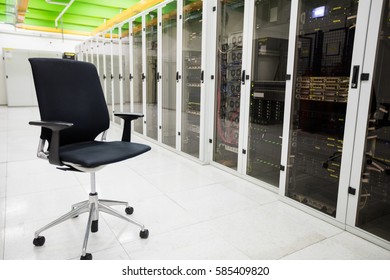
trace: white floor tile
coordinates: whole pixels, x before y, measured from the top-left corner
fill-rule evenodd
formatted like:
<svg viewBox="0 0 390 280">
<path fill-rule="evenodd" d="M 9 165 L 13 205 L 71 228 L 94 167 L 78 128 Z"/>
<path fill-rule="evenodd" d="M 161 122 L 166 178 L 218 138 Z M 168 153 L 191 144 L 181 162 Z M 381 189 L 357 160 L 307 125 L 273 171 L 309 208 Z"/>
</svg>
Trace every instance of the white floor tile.
<svg viewBox="0 0 390 280">
<path fill-rule="evenodd" d="M 293 260 L 291 259 L 305 260 L 309 259 L 314 260 L 379 260 L 390 260 L 390 251 L 380 247 L 350 233 L 346 232 L 343 232 L 321 241 L 289 255 L 282 259 L 286 259 Z"/>
<path fill-rule="evenodd" d="M 212 229 L 202 224 L 197 224 L 154 236 L 146 240 L 139 240 L 124 244 L 126 250 L 132 259 L 176 260 L 179 259 L 184 260 L 193 260 L 214 259 L 218 260 L 227 259 L 248 259 L 248 257 L 225 241 Z"/>
<path fill-rule="evenodd" d="M 341 232 L 342 230 L 287 205 L 281 202 L 274 202 L 259 207 L 230 215 L 211 221 L 205 224 L 216 229 L 221 235 L 226 240 L 234 246 L 238 248 L 252 259 L 277 259 L 325 239 L 336 234 Z"/>
<path fill-rule="evenodd" d="M 162 192 L 141 176 L 124 164 L 115 164 L 108 166 L 96 174 L 96 188 L 100 198 L 108 199 L 121 200 L 127 201 L 131 203 L 148 198 L 161 195 Z M 90 181 L 89 174 L 82 173 L 77 176 L 83 176 Z M 90 190 L 90 182 L 85 186 L 88 191 Z"/>
<path fill-rule="evenodd" d="M 152 148 L 152 150 L 135 159 L 125 161 L 125 164 L 132 168 L 133 170 L 142 175 L 147 176 L 158 174 L 163 174 L 167 172 L 172 172 L 172 170 L 179 171 L 179 169 L 183 167 L 183 162 L 179 159 L 177 155 L 162 153 L 157 150 Z"/>
<path fill-rule="evenodd" d="M 0 163 L 0 198 L 4 198 L 6 194 L 6 178 L 7 164 L 5 163 Z"/>
<path fill-rule="evenodd" d="M 33 159 L 29 160 L 18 161 L 8 162 L 7 165 L 7 176 L 10 177 L 18 177 L 16 176 L 22 177 L 21 174 L 25 175 L 26 174 L 32 174 L 41 173 L 52 172 L 56 170 L 55 166 L 49 164 L 48 160 L 39 159 L 35 156 Z"/>
<path fill-rule="evenodd" d="M 45 219 L 34 221 L 27 220 L 23 222 L 11 223 L 7 223 L 5 238 L 6 242 L 4 258 L 9 260 L 36 259 L 65 259 L 80 258 L 87 222 L 87 213 L 76 218 L 71 219 L 41 233 L 42 236 L 45 236 L 46 242 L 42 247 L 35 247 L 32 243 L 35 231 L 52 221 L 52 219 Z M 106 224 L 103 220 L 99 220 L 99 231 L 96 233 L 90 233 L 87 252 L 91 253 L 118 246 L 120 244 Z"/>
<path fill-rule="evenodd" d="M 0 163 L 6 163 L 7 161 L 7 133 L 3 131 L 0 131 Z"/>
<path fill-rule="evenodd" d="M 230 190 L 242 195 L 256 203 L 261 205 L 264 204 L 276 201 L 278 200 L 278 195 L 275 193 L 268 190 L 262 188 L 250 182 L 240 179 L 236 178 L 225 183 L 222 185 Z"/>
<path fill-rule="evenodd" d="M 0 260 L 2 260 L 4 256 L 4 246 L 5 228 L 5 214 L 6 216 L 5 209 L 5 198 L 0 198 Z"/>
<path fill-rule="evenodd" d="M 226 215 L 245 209 L 256 207 L 259 205 L 236 192 L 232 191 L 220 184 L 215 184 L 182 192 L 169 194 L 169 196 L 181 206 L 194 216 L 203 221 Z"/>
<path fill-rule="evenodd" d="M 183 167 L 178 171 L 174 169 L 163 173 L 156 174 L 152 174 L 144 178 L 151 183 L 164 193 L 172 193 L 179 192 L 203 186 L 210 185 L 216 183 L 216 182 L 206 177 L 201 174 Z"/>
<path fill-rule="evenodd" d="M 19 130 L 9 130 L 7 140 L 8 138 L 7 147 L 7 161 L 10 162 L 22 160 L 27 160 L 36 159 L 36 151 L 38 147 L 39 137 L 40 132 L 38 128 L 36 131 L 30 129 L 29 131 L 27 127 Z"/>
<path fill-rule="evenodd" d="M 119 246 L 111 247 L 110 248 L 98 251 L 95 251 L 91 253 L 93 258 L 93 260 L 130 260 L 130 257 L 125 250 L 120 244 Z M 79 260 L 80 258 L 79 256 L 73 259 L 74 260 Z"/>
<path fill-rule="evenodd" d="M 47 218 L 55 218 L 70 211 L 72 204 L 88 199 L 88 195 L 81 186 L 72 186 L 66 188 L 49 190 L 42 192 L 36 192 L 28 194 L 15 196 L 7 197 L 6 209 L 7 217 L 7 224 L 12 223 L 14 224 L 20 222 L 41 220 Z"/>
<path fill-rule="evenodd" d="M 79 183 L 75 176 L 70 172 L 66 172 L 58 170 L 53 166 L 51 166 L 51 169 L 45 169 L 44 172 L 39 171 L 33 173 L 29 172 L 24 173 L 22 167 L 19 171 L 19 175 L 12 175 L 7 177 L 7 196 L 11 197 L 16 195 L 20 195 L 38 192 L 47 191 L 51 191 L 56 189 L 67 188 L 76 186 L 79 187 Z M 46 164 L 50 167 L 48 163 Z"/>
<path fill-rule="evenodd" d="M 130 217 L 142 223 L 149 231 L 151 236 L 157 235 L 169 231 L 196 223 L 199 221 L 174 202 L 165 196 L 159 196 L 146 199 L 138 202 L 133 205 L 134 209 L 134 213 Z M 104 217 L 107 222 L 122 244 L 123 243 L 139 239 L 139 229 L 138 227 L 114 217 L 106 215 Z M 125 211 L 119 207 L 115 207 L 119 211 Z"/>
</svg>

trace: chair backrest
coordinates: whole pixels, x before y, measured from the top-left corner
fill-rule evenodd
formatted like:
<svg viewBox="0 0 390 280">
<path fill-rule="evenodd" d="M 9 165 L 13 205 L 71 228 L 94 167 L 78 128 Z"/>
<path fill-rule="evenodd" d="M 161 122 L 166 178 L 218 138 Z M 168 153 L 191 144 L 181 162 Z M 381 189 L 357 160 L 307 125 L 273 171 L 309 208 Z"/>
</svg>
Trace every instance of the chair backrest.
<svg viewBox="0 0 390 280">
<path fill-rule="evenodd" d="M 43 121 L 56 121 L 69 122 L 74 124 L 71 128 L 61 131 L 61 139 L 60 146 L 64 145 L 81 142 L 94 140 L 99 134 L 109 128 L 109 115 L 108 110 L 96 68 L 93 64 L 85 62 L 53 58 L 30 58 L 29 60 L 31 65 L 41 119 Z M 41 138 L 50 141 L 51 135 L 50 130 L 43 128 L 41 134 Z"/>
</svg>

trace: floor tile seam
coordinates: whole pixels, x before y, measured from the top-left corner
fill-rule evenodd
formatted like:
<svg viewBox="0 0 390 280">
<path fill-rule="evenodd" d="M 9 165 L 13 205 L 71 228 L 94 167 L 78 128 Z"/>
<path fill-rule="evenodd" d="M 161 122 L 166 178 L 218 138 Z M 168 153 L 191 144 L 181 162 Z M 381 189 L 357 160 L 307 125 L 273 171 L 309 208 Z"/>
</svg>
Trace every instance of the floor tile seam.
<svg viewBox="0 0 390 280">
<path fill-rule="evenodd" d="M 169 194 L 185 192 L 186 191 L 196 189 L 213 185 L 217 184 L 219 183 L 214 182 L 210 183 L 202 184 L 192 187 L 191 187 L 188 189 L 181 190 L 179 191 L 169 192 L 165 192 L 159 187 L 154 184 L 147 176 L 141 175 L 145 180 L 156 188 L 160 191 L 165 194 Z"/>
<path fill-rule="evenodd" d="M 129 254 L 125 249 L 117 236 L 113 230 L 110 225 L 104 217 L 104 215 L 99 215 L 99 220 L 102 219 L 103 219 L 106 225 L 117 241 L 119 245 L 123 250 L 126 254 L 129 259 L 131 260 L 131 256 Z M 115 247 L 111 247 L 109 248 L 103 249 L 91 252 L 94 253 L 92 254 L 103 251 L 110 249 Z M 109 214 L 106 215 L 109 216 Z"/>
<path fill-rule="evenodd" d="M 222 234 L 214 228 L 210 226 L 208 230 L 212 231 L 214 238 L 218 238 L 224 242 L 225 242 L 230 246 L 241 253 L 245 256 L 250 259 L 252 259 L 251 256 L 250 256 L 243 251 L 228 240 L 224 238 Z M 193 223 L 181 226 L 178 227 L 173 229 L 162 232 L 160 232 L 153 236 L 161 236 L 190 227 L 198 225 L 205 225 L 210 221 L 198 221 Z M 133 241 L 124 242 L 123 245 L 124 247 L 130 244 L 138 242 L 138 240 L 131 240 Z M 133 258 L 130 253 L 130 258 L 133 259 Z"/>
<path fill-rule="evenodd" d="M 306 249 L 324 242 L 325 241 L 332 238 L 336 237 L 336 236 L 345 233 L 343 232 L 347 232 L 343 229 L 341 229 L 341 231 L 331 235 L 327 236 L 323 236 L 323 238 L 317 241 L 307 245 L 291 253 L 286 254 L 277 259 L 279 259 L 279 260 L 291 255 L 302 251 Z"/>
<path fill-rule="evenodd" d="M 316 245 L 322 242 L 327 239 L 327 237 L 323 237 L 323 238 L 317 241 L 302 247 L 303 248 L 300 248 L 292 252 L 286 254 L 279 257 L 278 260 L 280 260 L 286 257 L 302 251 L 306 249 Z"/>
<path fill-rule="evenodd" d="M 229 212 L 230 213 L 225 213 L 216 217 L 213 217 L 209 219 L 203 219 L 197 216 L 195 216 L 191 213 L 185 208 L 176 201 L 175 202 L 174 198 L 170 197 L 169 194 L 166 194 L 167 197 L 186 212 L 187 213 L 196 220 L 200 222 L 200 223 L 205 222 L 207 222 L 219 219 L 232 215 L 247 211 L 250 209 L 256 209 L 261 208 L 269 204 L 275 203 L 279 202 L 277 200 L 275 201 L 271 201 L 263 204 L 259 204 L 257 203 L 254 205 L 250 205 L 246 207 L 244 207 L 235 211 Z M 249 199 L 244 196 L 243 197 L 247 199 Z"/>
<path fill-rule="evenodd" d="M 5 182 L 4 205 L 4 211 L 3 232 L 3 241 L 2 239 L 3 246 L 3 250 L 1 258 L 2 259 L 4 260 L 5 256 L 6 248 L 6 240 L 7 222 L 7 179 L 8 169 L 8 165 L 7 163 L 5 167 L 6 169 L 6 174 L 5 178 L 6 178 Z"/>
<path fill-rule="evenodd" d="M 250 207 L 243 209 L 241 209 L 232 213 L 230 213 L 217 217 L 212 218 L 208 220 L 202 221 L 199 222 L 204 224 L 211 223 L 218 220 L 226 217 L 231 216 L 238 214 L 242 212 L 245 212 L 251 209 L 253 209 L 253 210 L 261 208 L 264 205 L 258 205 Z M 220 236 L 221 236 L 222 240 L 240 252 L 247 257 L 252 260 L 254 260 L 255 259 L 240 248 L 233 243 L 235 242 L 231 242 L 229 239 L 225 238 L 222 231 L 218 231 L 218 229 L 214 228 L 212 228 L 217 235 Z M 274 202 L 265 203 L 268 204 L 274 203 L 277 201 L 272 201 Z"/>
<path fill-rule="evenodd" d="M 2 256 L 1 254 L 0 259 L 4 260 L 5 256 L 6 248 L 6 238 L 7 224 L 6 226 L 7 218 L 6 211 L 7 202 L 5 198 L 4 201 L 4 213 L 3 230 L 3 236 L 2 240 L 0 240 L 2 242 L 2 246 L 3 250 L 2 251 Z"/>
<path fill-rule="evenodd" d="M 53 187 L 48 189 L 42 190 L 33 191 L 29 192 L 16 194 L 12 195 L 6 195 L 6 199 L 10 198 L 14 198 L 26 196 L 34 194 L 42 194 L 48 192 L 56 191 L 61 190 L 66 190 L 70 188 L 71 187 L 81 187 L 82 189 L 86 194 L 87 197 L 88 193 L 85 189 L 84 189 L 82 185 L 78 184 L 71 184 L 73 185 L 69 185 L 61 187 Z"/>
<path fill-rule="evenodd" d="M 156 234 L 150 233 L 152 234 L 148 237 L 156 237 L 163 236 L 167 234 L 169 234 L 173 232 L 183 230 L 183 229 L 199 225 L 205 224 L 207 222 L 201 221 L 194 221 L 196 222 L 184 225 L 179 226 L 165 231 L 159 232 Z M 133 240 L 121 243 L 124 247 L 130 244 L 134 243 L 139 242 L 139 239 L 135 240 Z M 211 229 L 215 235 L 215 236 L 219 237 L 219 234 L 215 229 L 211 228 Z M 130 255 L 131 259 L 134 259 L 131 257 Z M 221 240 L 225 241 L 224 239 Z"/>
</svg>

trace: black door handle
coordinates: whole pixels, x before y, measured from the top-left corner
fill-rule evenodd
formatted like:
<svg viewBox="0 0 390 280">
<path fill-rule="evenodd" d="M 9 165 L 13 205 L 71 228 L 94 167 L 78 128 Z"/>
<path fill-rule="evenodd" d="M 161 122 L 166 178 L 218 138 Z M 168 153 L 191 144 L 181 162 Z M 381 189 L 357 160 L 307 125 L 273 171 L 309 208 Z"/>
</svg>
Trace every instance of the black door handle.
<svg viewBox="0 0 390 280">
<path fill-rule="evenodd" d="M 201 73 L 201 83 L 204 83 L 204 70 L 202 70 Z"/>
<path fill-rule="evenodd" d="M 146 77 L 144 73 L 142 73 L 141 76 L 142 80 L 145 80 Z"/>
<path fill-rule="evenodd" d="M 351 87 L 352 88 L 356 89 L 358 86 L 358 78 L 359 70 L 360 66 L 356 65 L 353 68 L 353 72 L 352 76 Z"/>
<path fill-rule="evenodd" d="M 129 80 L 132 80 L 133 79 L 133 75 L 131 74 L 129 74 Z"/>
<path fill-rule="evenodd" d="M 244 86 L 245 83 L 245 76 L 246 78 L 245 74 L 245 70 L 243 70 L 242 73 L 241 81 Z"/>
</svg>

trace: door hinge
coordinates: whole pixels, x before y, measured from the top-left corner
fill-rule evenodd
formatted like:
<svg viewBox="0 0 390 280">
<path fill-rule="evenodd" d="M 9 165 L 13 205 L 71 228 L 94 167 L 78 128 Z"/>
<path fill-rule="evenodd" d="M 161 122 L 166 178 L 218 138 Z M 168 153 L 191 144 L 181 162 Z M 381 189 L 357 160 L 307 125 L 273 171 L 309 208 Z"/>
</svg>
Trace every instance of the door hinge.
<svg viewBox="0 0 390 280">
<path fill-rule="evenodd" d="M 213 142 L 213 140 L 211 139 L 209 139 L 209 143 L 212 144 Z"/>
<path fill-rule="evenodd" d="M 279 171 L 285 171 L 285 166 L 284 165 L 280 165 L 279 169 L 281 170 Z"/>
<path fill-rule="evenodd" d="M 351 187 L 348 187 L 348 193 L 354 195 L 356 195 L 356 189 Z"/>
<path fill-rule="evenodd" d="M 216 10 L 216 6 L 214 6 L 212 10 L 213 10 L 214 13 Z"/>
<path fill-rule="evenodd" d="M 245 154 L 246 154 L 246 150 L 244 149 L 242 149 L 242 153 Z"/>
<path fill-rule="evenodd" d="M 287 74 L 286 76 L 286 80 L 291 80 L 291 74 Z"/>
</svg>

